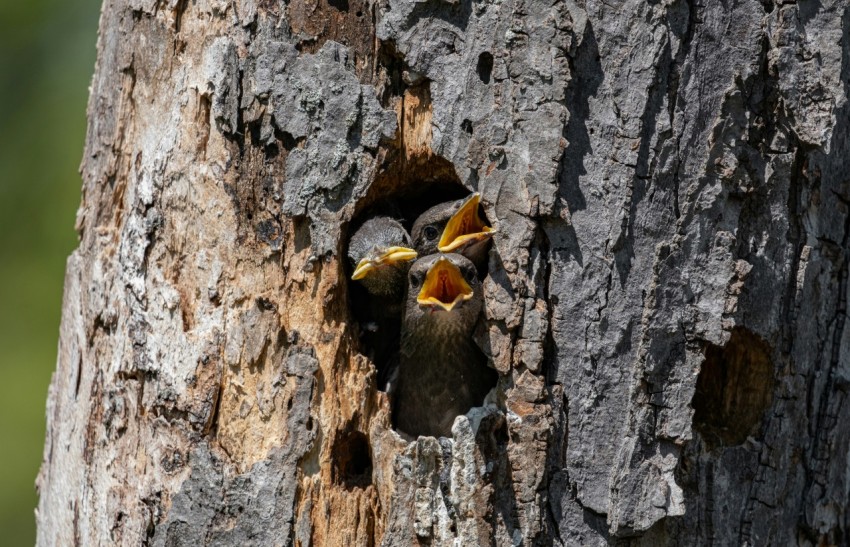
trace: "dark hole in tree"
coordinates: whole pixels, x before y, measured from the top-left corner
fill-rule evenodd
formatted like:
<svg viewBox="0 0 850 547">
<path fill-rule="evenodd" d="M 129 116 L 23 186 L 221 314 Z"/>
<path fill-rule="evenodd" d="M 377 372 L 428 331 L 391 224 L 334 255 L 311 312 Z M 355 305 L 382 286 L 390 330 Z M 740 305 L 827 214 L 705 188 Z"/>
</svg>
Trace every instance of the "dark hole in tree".
<svg viewBox="0 0 850 547">
<path fill-rule="evenodd" d="M 300 252 L 311 246 L 311 237 L 309 221 L 304 217 L 293 217 L 293 223 L 295 250 L 296 252 Z"/>
<path fill-rule="evenodd" d="M 333 463 L 332 468 L 333 483 L 343 485 L 346 489 L 363 488 L 371 484 L 372 466 L 371 450 L 367 436 L 359 431 L 348 431 L 340 434 L 335 443 L 332 452 Z"/>
<path fill-rule="evenodd" d="M 506 419 L 500 414 L 491 414 L 486 416 L 481 420 L 478 431 L 476 435 L 476 443 L 487 462 L 495 462 L 505 456 L 509 438 Z"/>
<path fill-rule="evenodd" d="M 387 216 L 397 219 L 408 232 L 420 214 L 435 205 L 467 196 L 471 192 L 460 184 L 452 164 L 443 158 L 433 157 L 426 159 L 408 159 L 391 163 L 391 167 L 379 175 L 371 186 L 369 194 L 357 204 L 361 209 L 352 220 L 344 237 L 345 242 L 368 220 L 376 216 Z M 361 283 L 350 279 L 355 266 L 346 259 L 345 277 L 349 280 L 349 302 L 352 315 L 359 326 L 361 353 L 371 358 L 378 371 L 378 389 L 386 390 L 388 364 L 397 354 L 399 349 L 401 320 L 399 307 L 397 316 L 386 317 L 387 306 L 371 297 Z M 343 249 L 343 256 L 348 257 L 348 247 Z"/>
<path fill-rule="evenodd" d="M 356 265 L 348 255 L 350 239 L 365 222 L 376 216 L 388 216 L 399 221 L 408 232 L 422 213 L 435 205 L 464 198 L 470 194 L 470 190 L 462 185 L 452 163 L 433 154 L 425 142 L 418 140 L 429 130 L 418 124 L 430 124 L 430 94 L 427 80 L 413 85 L 401 76 L 406 68 L 401 56 L 385 44 L 381 50 L 380 63 L 386 67 L 390 82 L 390 96 L 405 96 L 398 140 L 385 145 L 382 164 L 366 195 L 357 200 L 355 213 L 349 223 L 343 227 L 341 256 L 345 257 L 343 275 L 349 280 L 346 295 L 359 351 L 370 359 L 377 369 L 377 388 L 385 391 L 393 363 L 399 363 L 403 300 L 390 304 L 372 296 L 360 281 L 350 280 Z M 498 375 L 492 370 L 492 384 L 488 376 L 487 389 L 495 385 Z M 393 424 L 397 423 L 396 406 L 393 407 Z M 479 277 L 486 276 L 486 265 L 479 271 Z M 487 359 L 481 351 L 480 356 L 485 364 Z"/>
<path fill-rule="evenodd" d="M 488 52 L 484 52 L 479 55 L 477 65 L 477 72 L 481 81 L 485 84 L 489 84 L 490 82 L 494 61 L 493 55 Z"/>
<path fill-rule="evenodd" d="M 274 128 L 274 133 L 276 138 L 281 144 L 286 151 L 291 151 L 300 144 L 298 142 L 303 142 L 305 138 L 296 139 L 291 133 Z"/>
<path fill-rule="evenodd" d="M 349 11 L 349 4 L 348 0 L 328 0 L 328 4 L 332 7 L 340 11 L 345 12 Z"/>
<path fill-rule="evenodd" d="M 468 119 L 464 119 L 461 124 L 461 128 L 467 133 L 471 135 L 473 132 L 473 127 L 471 121 Z"/>
<path fill-rule="evenodd" d="M 754 434 L 762 421 L 765 410 L 771 405 L 775 382 L 773 365 L 770 359 L 771 349 L 760 337 L 743 328 L 734 328 L 728 343 L 723 347 L 709 344 L 705 351 L 705 360 L 700 371 L 692 404 L 694 411 L 694 427 L 709 446 L 735 446 L 744 443 L 748 436 Z"/>
</svg>

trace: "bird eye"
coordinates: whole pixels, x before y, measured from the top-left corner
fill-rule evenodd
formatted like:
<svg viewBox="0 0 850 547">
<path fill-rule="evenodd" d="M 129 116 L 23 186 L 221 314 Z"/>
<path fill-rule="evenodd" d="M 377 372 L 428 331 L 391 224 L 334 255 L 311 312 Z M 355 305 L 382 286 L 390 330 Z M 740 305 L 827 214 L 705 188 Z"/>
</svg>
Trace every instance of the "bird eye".
<svg viewBox="0 0 850 547">
<path fill-rule="evenodd" d="M 473 282 L 477 276 L 477 272 L 473 269 L 466 269 L 464 272 L 464 276 L 467 282 Z"/>
<path fill-rule="evenodd" d="M 437 238 L 438 234 L 438 230 L 433 226 L 426 226 L 424 229 L 424 233 L 425 237 L 429 240 L 433 240 Z"/>
<path fill-rule="evenodd" d="M 421 280 L 415 275 L 411 275 L 409 279 L 409 283 L 411 287 L 416 288 L 417 288 L 421 285 Z"/>
</svg>

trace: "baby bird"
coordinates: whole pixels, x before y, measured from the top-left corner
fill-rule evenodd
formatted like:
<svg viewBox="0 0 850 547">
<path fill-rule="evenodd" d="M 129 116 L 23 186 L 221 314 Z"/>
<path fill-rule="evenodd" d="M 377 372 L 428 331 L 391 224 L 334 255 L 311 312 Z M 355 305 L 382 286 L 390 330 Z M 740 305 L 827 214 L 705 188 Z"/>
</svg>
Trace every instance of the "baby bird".
<svg viewBox="0 0 850 547">
<path fill-rule="evenodd" d="M 415 221 L 411 233 L 414 248 L 420 256 L 426 256 L 437 252 L 462 254 L 473 262 L 479 271 L 483 271 L 486 265 L 490 239 L 495 230 L 486 224 L 479 214 L 480 194 L 474 193 L 461 200 L 442 203 L 427 210 Z"/>
<path fill-rule="evenodd" d="M 397 355 L 404 296 L 407 282 L 407 273 L 412 261 L 418 256 L 410 246 L 410 237 L 398 221 L 386 216 L 377 216 L 366 221 L 350 239 L 348 253 L 354 271 L 351 278 L 365 288 L 365 294 L 352 291 L 352 310 L 361 327 L 361 339 L 378 369 L 378 387 L 383 389 L 387 381 L 387 376 L 393 368 L 389 364 Z"/>
<path fill-rule="evenodd" d="M 416 251 L 410 247 L 410 237 L 400 223 L 394 219 L 384 216 L 379 216 L 367 220 L 350 239 L 348 254 L 354 268 L 352 279 L 360 282 L 370 295 L 392 301 L 399 301 L 403 298 L 407 274 L 411 261 L 417 257 Z"/>
<path fill-rule="evenodd" d="M 472 339 L 472 333 L 481 314 L 483 303 L 482 286 L 473 263 L 460 254 L 435 254 L 416 260 L 408 274 L 408 288 L 403 318 L 398 368 L 393 388 L 393 414 L 396 427 L 407 435 L 450 436 L 455 416 L 467 413 L 471 407 L 480 406 L 497 379 L 497 373 L 487 366 L 485 357 Z"/>
</svg>

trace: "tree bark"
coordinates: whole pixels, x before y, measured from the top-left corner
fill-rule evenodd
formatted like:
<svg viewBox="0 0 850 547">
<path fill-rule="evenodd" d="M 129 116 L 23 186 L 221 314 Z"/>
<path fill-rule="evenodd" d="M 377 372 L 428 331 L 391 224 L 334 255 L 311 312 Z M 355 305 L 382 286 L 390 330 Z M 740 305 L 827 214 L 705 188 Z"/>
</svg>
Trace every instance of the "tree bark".
<svg viewBox="0 0 850 547">
<path fill-rule="evenodd" d="M 850 541 L 850 405 L 850 324 L 847 319 L 850 248 L 850 11 L 846 0 L 621 1 L 575 0 L 104 0 L 91 96 L 76 250 L 68 260 L 57 369 L 51 383 L 37 517 L 39 545 L 839 545 Z M 351 227 L 387 200 L 409 217 L 424 204 L 478 190 L 496 233 L 485 285 L 485 324 L 476 337 L 501 379 L 485 405 L 456 420 L 451 439 L 406 441 L 391 428 L 390 406 L 362 337 L 345 252 Z"/>
</svg>

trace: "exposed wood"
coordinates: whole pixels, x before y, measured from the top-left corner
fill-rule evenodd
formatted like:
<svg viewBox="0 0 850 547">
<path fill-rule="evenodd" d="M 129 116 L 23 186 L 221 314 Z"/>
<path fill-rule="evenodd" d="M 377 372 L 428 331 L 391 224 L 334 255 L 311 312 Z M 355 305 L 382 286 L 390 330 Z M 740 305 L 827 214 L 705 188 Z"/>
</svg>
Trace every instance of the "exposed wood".
<svg viewBox="0 0 850 547">
<path fill-rule="evenodd" d="M 693 2 L 496 0 L 233 0 L 104 0 L 90 104 L 77 249 L 68 260 L 57 368 L 50 388 L 37 520 L 39 545 L 839 545 L 848 543 L 850 323 L 847 319 L 850 261 L 850 11 L 847 0 Z M 350 229 L 375 211 L 393 210 L 409 225 L 427 206 L 479 191 L 487 217 L 497 230 L 484 287 L 486 320 L 475 337 L 501 378 L 483 406 L 456 420 L 451 439 L 406 441 L 391 428 L 390 406 L 363 338 L 346 252 Z"/>
</svg>

